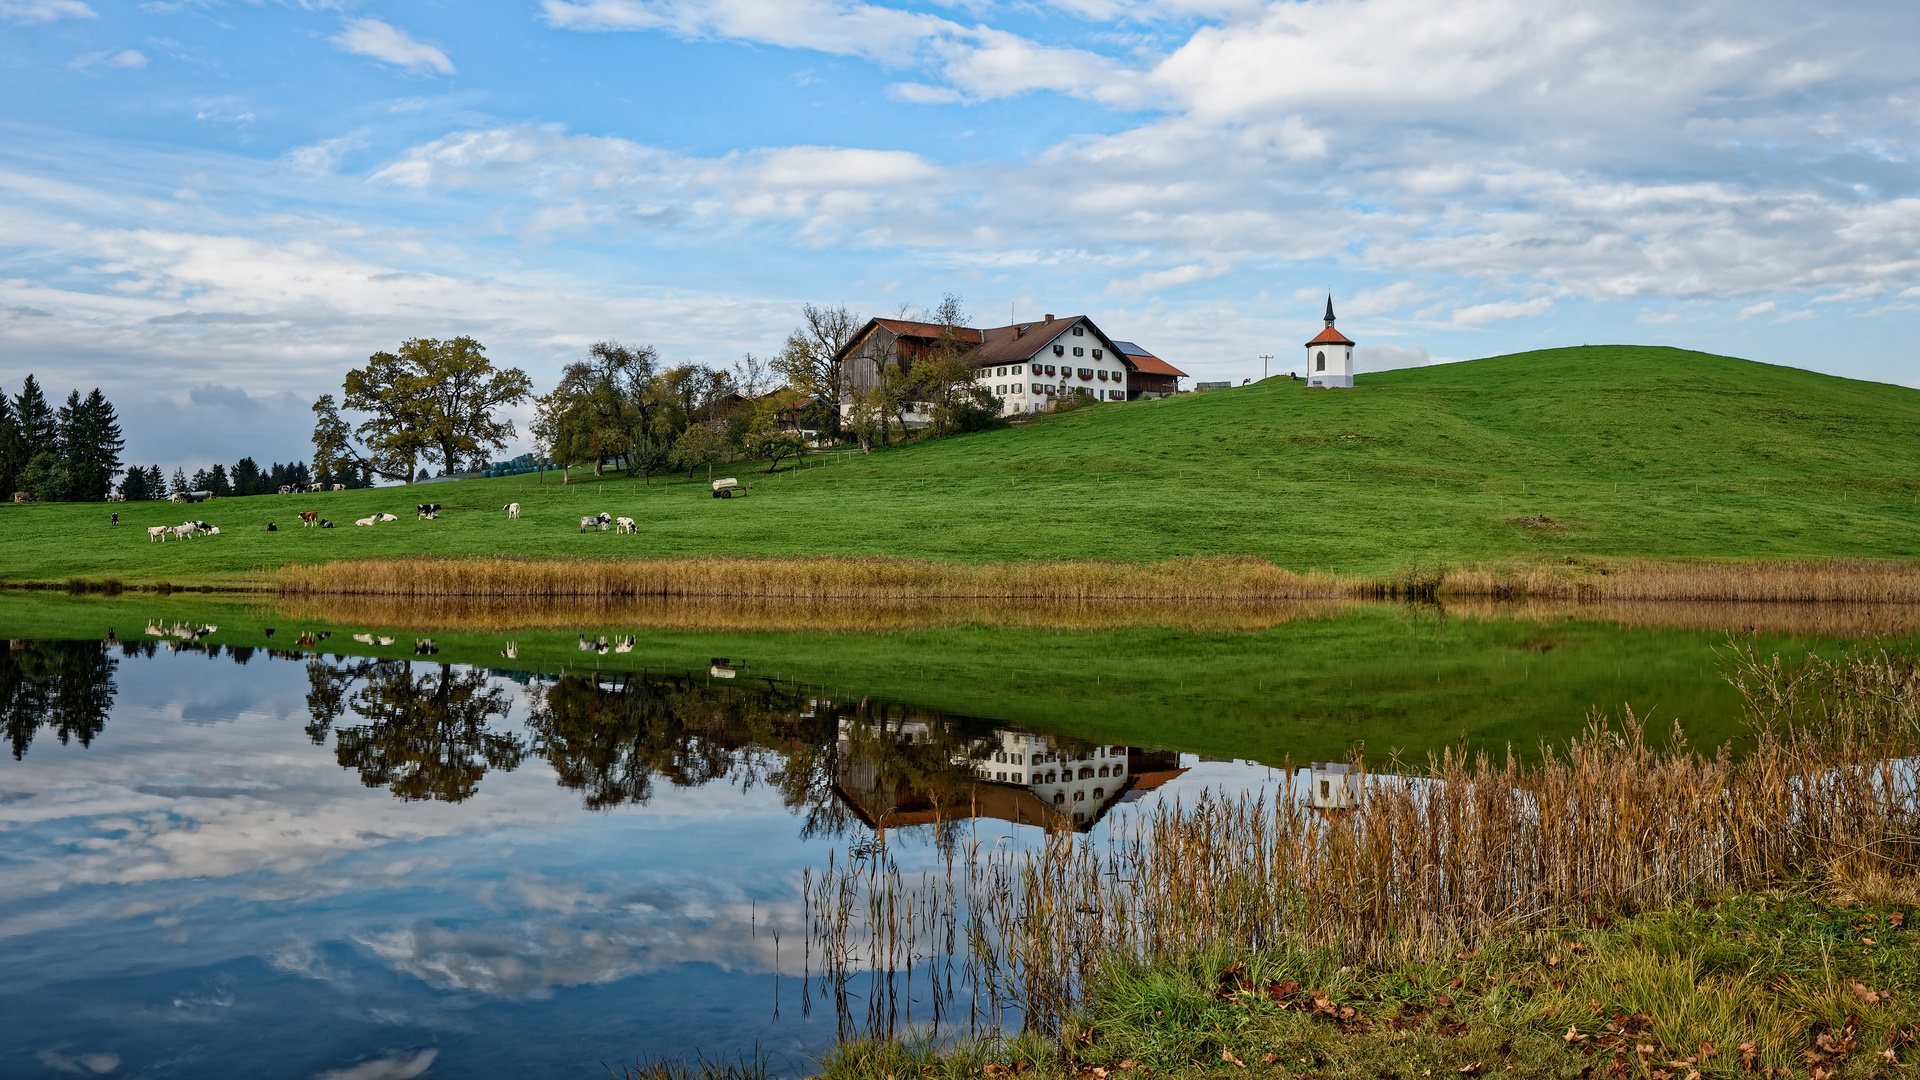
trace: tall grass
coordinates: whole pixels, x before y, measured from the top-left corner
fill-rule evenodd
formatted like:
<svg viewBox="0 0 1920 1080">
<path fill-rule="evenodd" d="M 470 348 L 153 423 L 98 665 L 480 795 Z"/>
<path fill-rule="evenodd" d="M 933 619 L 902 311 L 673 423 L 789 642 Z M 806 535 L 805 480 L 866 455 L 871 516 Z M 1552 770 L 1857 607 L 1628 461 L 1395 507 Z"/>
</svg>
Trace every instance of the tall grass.
<svg viewBox="0 0 1920 1080">
<path fill-rule="evenodd" d="M 1152 562 L 1077 560 L 982 563 L 882 557 L 695 557 L 650 559 L 400 557 L 289 565 L 270 572 L 271 588 L 288 595 L 371 595 L 405 597 L 728 597 L 831 600 L 1018 599 L 1057 601 L 1144 600 L 1236 601 L 1472 597 L 1577 601 L 1716 601 L 1920 603 L 1920 563 L 1849 560 L 1731 563 L 1667 563 L 1643 561 L 1460 568 L 1412 565 L 1388 577 L 1341 576 L 1313 571 L 1300 574 L 1252 556 L 1199 556 Z"/>
<path fill-rule="evenodd" d="M 886 856 L 884 834 L 808 883 L 812 967 L 846 1020 L 889 1031 L 896 1002 L 913 992 L 936 1004 L 957 985 L 975 997 L 965 1015 L 996 1026 L 1016 1016 L 1030 1029 L 1057 1034 L 1105 967 L 1175 961 L 1208 951 L 1323 947 L 1353 962 L 1381 962 L 1474 948 L 1494 934 L 1673 904 L 1704 889 L 1753 887 L 1818 874 L 1833 889 L 1858 893 L 1911 888 L 1920 877 L 1920 808 L 1913 755 L 1920 750 L 1920 654 L 1881 650 L 1790 666 L 1737 646 L 1727 652 L 1730 676 L 1747 700 L 1757 746 L 1736 762 L 1725 749 L 1703 754 L 1679 736 L 1656 747 L 1631 712 L 1616 724 L 1594 717 L 1583 735 L 1527 764 L 1516 755 L 1441 753 L 1419 768 L 1368 776 L 1360 758 L 1362 798 L 1348 811 L 1315 811 L 1295 797 L 1200 798 L 1115 822 L 1101 841 L 1062 831 L 1027 849 L 951 842 L 945 869 L 913 879 Z M 849 1006 L 856 975 L 865 980 L 865 1017 Z"/>
</svg>

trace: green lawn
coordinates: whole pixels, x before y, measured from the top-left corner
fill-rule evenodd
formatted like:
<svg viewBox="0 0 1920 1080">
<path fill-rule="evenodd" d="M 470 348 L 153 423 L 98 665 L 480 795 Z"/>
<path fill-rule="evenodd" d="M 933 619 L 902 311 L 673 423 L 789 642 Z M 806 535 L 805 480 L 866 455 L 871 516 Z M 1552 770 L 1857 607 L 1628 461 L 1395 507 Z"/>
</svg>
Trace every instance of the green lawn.
<svg viewBox="0 0 1920 1080">
<path fill-rule="evenodd" d="M 1667 348 L 1596 345 L 1362 376 L 1354 391 L 1310 391 L 1289 380 L 1152 402 L 1097 407 L 1008 430 L 901 447 L 758 480 L 747 498 L 713 501 L 703 483 L 643 483 L 622 478 L 572 485 L 540 484 L 531 476 L 310 496 L 262 496 L 193 506 L 72 504 L 0 508 L 0 581 L 117 577 L 126 582 L 215 582 L 290 561 L 401 554 L 660 555 L 718 553 L 906 555 L 981 561 L 1089 557 L 1147 560 L 1187 554 L 1255 554 L 1294 569 L 1387 574 L 1411 561 L 1477 562 L 1600 556 L 1671 558 L 1920 557 L 1920 391 Z M 149 545 L 141 527 L 194 516 L 222 527 L 219 538 Z M 577 533 L 578 517 L 602 511 L 639 520 L 638 536 Z M 300 530 L 295 513 L 312 508 L 341 525 L 332 531 Z M 441 521 L 414 522 L 415 501 L 446 503 Z M 404 520 L 356 529 L 352 519 L 382 509 Z M 745 479 L 764 466 L 736 464 L 724 472 Z M 500 506 L 518 500 L 522 520 L 508 523 Z M 1545 514 L 1552 525 L 1532 528 L 1519 518 Z M 105 527 L 111 509 L 123 511 L 120 530 Z"/>
</svg>

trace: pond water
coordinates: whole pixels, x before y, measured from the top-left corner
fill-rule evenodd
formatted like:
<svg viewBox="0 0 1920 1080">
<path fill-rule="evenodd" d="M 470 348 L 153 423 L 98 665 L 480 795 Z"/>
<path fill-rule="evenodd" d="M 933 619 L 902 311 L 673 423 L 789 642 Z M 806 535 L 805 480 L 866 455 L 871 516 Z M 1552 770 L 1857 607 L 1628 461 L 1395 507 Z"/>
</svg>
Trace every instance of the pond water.
<svg viewBox="0 0 1920 1080">
<path fill-rule="evenodd" d="M 1843 648 L 1860 635 L 1909 634 L 1912 611 L 1792 609 L 1624 611 L 1358 607 L 1260 612 L 1017 613 L 944 620 L 918 610 L 860 631 L 821 613 L 339 610 L 187 600 L 0 599 L 0 708 L 8 750 L 0 774 L 0 1075 L 215 1077 L 587 1076 L 657 1056 L 768 1054 L 775 1071 L 799 1073 L 835 1039 L 838 1017 L 809 983 L 801 877 L 883 832 L 903 868 L 938 863 L 938 833 L 1028 843 L 1050 826 L 1088 834 L 1161 801 L 1212 789 L 1275 790 L 1305 761 L 1396 749 L 1413 759 L 1454 742 L 1525 752 L 1578 731 L 1589 708 L 1631 708 L 1660 726 L 1680 719 L 1699 743 L 1738 738 L 1738 698 L 1718 674 L 1722 653 L 1742 643 L 1786 654 Z"/>
</svg>

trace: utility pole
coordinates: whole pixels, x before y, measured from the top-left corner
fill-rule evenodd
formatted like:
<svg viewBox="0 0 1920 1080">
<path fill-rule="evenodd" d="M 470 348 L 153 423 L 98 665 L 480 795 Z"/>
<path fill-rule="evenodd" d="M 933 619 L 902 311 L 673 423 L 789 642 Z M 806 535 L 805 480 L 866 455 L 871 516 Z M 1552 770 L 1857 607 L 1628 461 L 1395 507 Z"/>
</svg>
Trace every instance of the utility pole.
<svg viewBox="0 0 1920 1080">
<path fill-rule="evenodd" d="M 1272 354 L 1262 354 L 1260 358 L 1263 360 L 1263 382 L 1268 376 L 1268 363 L 1272 358 Z"/>
</svg>

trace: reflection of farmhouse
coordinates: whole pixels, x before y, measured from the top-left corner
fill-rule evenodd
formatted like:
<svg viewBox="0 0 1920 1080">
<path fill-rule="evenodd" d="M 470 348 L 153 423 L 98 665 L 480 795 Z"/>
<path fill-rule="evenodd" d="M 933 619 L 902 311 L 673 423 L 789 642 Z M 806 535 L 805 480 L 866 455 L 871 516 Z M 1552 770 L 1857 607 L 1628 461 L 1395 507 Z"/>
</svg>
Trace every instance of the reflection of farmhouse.
<svg viewBox="0 0 1920 1080">
<path fill-rule="evenodd" d="M 975 745 L 972 754 L 953 755 L 942 775 L 922 778 L 916 783 L 888 776 L 874 756 L 861 754 L 843 721 L 835 790 L 854 813 L 873 828 L 888 828 L 980 816 L 1052 828 L 1087 830 L 1137 782 L 1154 788 L 1179 774 L 1177 755 L 1107 744 L 1077 749 L 1060 746 L 1050 737 L 1010 731 L 999 732 L 997 748 L 989 742 Z M 897 731 L 908 738 L 927 737 L 923 725 L 906 724 Z"/>
<path fill-rule="evenodd" d="M 1172 395 L 1184 373 L 1130 342 L 1115 342 L 1083 315 L 1057 318 L 1050 314 L 1042 320 L 984 329 L 953 327 L 951 333 L 935 324 L 899 319 L 872 318 L 836 353 L 835 362 L 842 367 L 844 392 L 842 413 L 851 413 L 853 392 L 873 388 L 887 371 L 909 374 L 915 362 L 949 348 L 958 352 L 975 372 L 975 379 L 999 398 L 1003 414 L 1044 412 L 1052 401 L 1070 394 L 1089 395 L 1103 401 L 1133 401 Z M 925 403 L 908 410 L 910 419 L 923 424 L 930 418 Z"/>
</svg>

